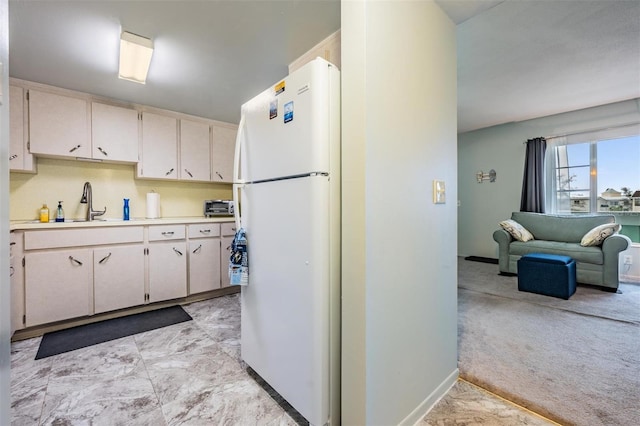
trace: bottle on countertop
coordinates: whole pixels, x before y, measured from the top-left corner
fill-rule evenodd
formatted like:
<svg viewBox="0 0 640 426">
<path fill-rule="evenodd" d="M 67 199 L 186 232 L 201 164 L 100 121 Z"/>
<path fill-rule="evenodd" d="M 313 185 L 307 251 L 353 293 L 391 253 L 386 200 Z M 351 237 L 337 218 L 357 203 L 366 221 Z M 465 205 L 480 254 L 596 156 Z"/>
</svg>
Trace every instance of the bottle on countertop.
<svg viewBox="0 0 640 426">
<path fill-rule="evenodd" d="M 61 204 L 63 202 L 59 200 L 57 209 L 56 214 L 55 222 L 64 222 L 64 211 Z"/>
<path fill-rule="evenodd" d="M 46 203 L 43 203 L 42 207 L 40 210 L 40 222 L 44 223 L 48 223 L 49 221 L 49 208 L 48 208 Z"/>
<path fill-rule="evenodd" d="M 124 198 L 123 215 L 123 220 L 128 221 L 130 218 L 130 214 L 129 199 Z"/>
</svg>

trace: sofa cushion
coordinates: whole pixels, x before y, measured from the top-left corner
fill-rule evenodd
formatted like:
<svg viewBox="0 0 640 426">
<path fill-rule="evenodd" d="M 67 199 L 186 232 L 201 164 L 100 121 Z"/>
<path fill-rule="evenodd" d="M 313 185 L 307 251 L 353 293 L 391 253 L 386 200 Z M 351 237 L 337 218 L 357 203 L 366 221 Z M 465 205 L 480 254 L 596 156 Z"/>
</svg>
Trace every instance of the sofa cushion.
<svg viewBox="0 0 640 426">
<path fill-rule="evenodd" d="M 534 240 L 526 242 L 513 241 L 510 245 L 510 254 L 520 256 L 531 253 L 545 253 L 569 256 L 578 262 L 583 262 L 601 265 L 604 263 L 604 256 L 601 248 L 596 246 L 592 247 L 583 247 L 578 243 L 570 243 L 553 241 Z"/>
<path fill-rule="evenodd" d="M 525 228 L 521 225 L 515 221 L 511 219 L 499 222 L 499 225 L 506 231 L 515 239 L 519 241 L 525 242 L 534 239 L 533 235 Z"/>
<path fill-rule="evenodd" d="M 581 246 L 597 246 L 602 244 L 606 238 L 620 231 L 622 225 L 618 224 L 604 224 L 595 227 L 586 233 L 583 237 L 581 241 Z"/>
<path fill-rule="evenodd" d="M 543 240 L 561 242 L 580 243 L 583 237 L 588 231 L 597 226 L 608 223 L 615 223 L 615 217 L 612 215 L 576 215 L 568 216 L 554 215 L 526 212 L 513 212 L 511 218 L 520 224 L 533 234 L 535 240 Z"/>
</svg>

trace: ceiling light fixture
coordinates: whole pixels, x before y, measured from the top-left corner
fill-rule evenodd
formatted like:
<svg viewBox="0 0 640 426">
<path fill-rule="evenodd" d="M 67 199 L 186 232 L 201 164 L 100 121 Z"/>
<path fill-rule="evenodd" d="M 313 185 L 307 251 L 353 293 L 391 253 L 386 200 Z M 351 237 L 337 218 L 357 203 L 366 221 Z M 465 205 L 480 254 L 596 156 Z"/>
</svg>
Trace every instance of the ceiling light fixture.
<svg viewBox="0 0 640 426">
<path fill-rule="evenodd" d="M 119 78 L 135 82 L 145 84 L 148 71 L 153 51 L 153 40 L 128 32 L 124 31 L 121 33 L 120 52 Z"/>
</svg>

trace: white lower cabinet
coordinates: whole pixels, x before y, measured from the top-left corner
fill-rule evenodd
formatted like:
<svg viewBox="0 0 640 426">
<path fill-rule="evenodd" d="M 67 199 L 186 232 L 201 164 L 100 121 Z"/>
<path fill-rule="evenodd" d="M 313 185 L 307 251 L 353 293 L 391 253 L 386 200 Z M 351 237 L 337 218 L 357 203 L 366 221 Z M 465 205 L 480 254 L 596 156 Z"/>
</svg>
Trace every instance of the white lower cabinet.
<svg viewBox="0 0 640 426">
<path fill-rule="evenodd" d="M 24 328 L 24 269 L 22 265 L 23 255 L 23 242 L 22 233 L 18 232 L 10 232 L 10 273 L 11 295 L 11 336 L 17 330 Z"/>
<path fill-rule="evenodd" d="M 187 297 L 186 250 L 186 241 L 170 241 L 172 242 L 153 243 L 149 245 L 148 252 L 148 275 L 149 279 L 148 302 L 152 303 L 154 302 L 178 298 Z"/>
<path fill-rule="evenodd" d="M 12 331 L 19 329 L 128 308 L 156 302 L 184 298 L 191 294 L 203 293 L 228 286 L 228 252 L 235 230 L 234 223 L 210 223 L 134 226 L 12 231 L 11 259 L 12 275 Z"/>
<path fill-rule="evenodd" d="M 194 294 L 214 290 L 220 288 L 221 283 L 220 278 L 221 265 L 219 261 L 220 257 L 221 244 L 219 239 L 220 231 L 220 224 L 195 224 L 188 226 L 189 286 L 189 294 Z"/>
<path fill-rule="evenodd" d="M 142 244 L 128 246 L 118 246 L 95 249 L 93 255 L 94 313 L 101 313 L 144 304 L 145 300 L 145 290 L 144 279 L 145 273 L 144 248 Z"/>
<path fill-rule="evenodd" d="M 89 315 L 92 309 L 92 297 L 93 293 L 91 288 L 93 268 L 92 249 L 73 249 L 71 250 L 56 250 L 34 253 L 26 253 L 25 258 L 25 301 L 26 327 Z"/>
</svg>

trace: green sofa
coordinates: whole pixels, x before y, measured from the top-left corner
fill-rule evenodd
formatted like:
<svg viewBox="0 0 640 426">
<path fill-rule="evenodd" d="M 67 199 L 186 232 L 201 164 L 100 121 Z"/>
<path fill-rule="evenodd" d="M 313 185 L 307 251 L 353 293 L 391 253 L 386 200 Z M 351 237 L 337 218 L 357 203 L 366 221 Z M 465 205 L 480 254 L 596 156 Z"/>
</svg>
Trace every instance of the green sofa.
<svg viewBox="0 0 640 426">
<path fill-rule="evenodd" d="M 600 286 L 609 291 L 616 291 L 619 284 L 619 253 L 627 249 L 631 243 L 630 239 L 624 235 L 616 234 L 609 236 L 600 246 L 583 247 L 580 243 L 583 236 L 593 228 L 599 225 L 610 223 L 615 223 L 615 215 L 581 215 L 565 216 L 523 212 L 513 212 L 511 219 L 519 223 L 531 233 L 535 239 L 526 242 L 516 241 L 506 230 L 498 229 L 493 233 L 493 237 L 499 246 L 499 269 L 501 273 L 517 274 L 517 261 L 523 255 L 530 253 L 543 253 L 564 255 L 569 256 L 576 260 L 577 282 Z"/>
</svg>

